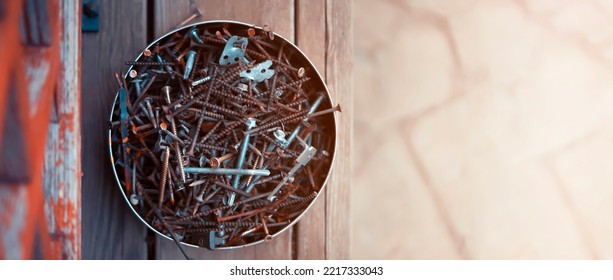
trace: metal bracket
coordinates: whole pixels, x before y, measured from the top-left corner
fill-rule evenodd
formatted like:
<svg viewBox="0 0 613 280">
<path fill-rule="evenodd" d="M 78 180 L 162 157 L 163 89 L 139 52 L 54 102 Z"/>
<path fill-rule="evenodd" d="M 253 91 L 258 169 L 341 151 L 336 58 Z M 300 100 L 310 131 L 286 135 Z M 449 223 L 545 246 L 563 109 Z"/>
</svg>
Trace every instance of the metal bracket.
<svg viewBox="0 0 613 280">
<path fill-rule="evenodd" d="M 241 72 L 240 77 L 248 80 L 252 80 L 253 82 L 258 83 L 271 78 L 274 74 L 276 70 L 269 69 L 272 65 L 272 60 L 267 60 L 263 62 L 256 65 L 250 69 Z"/>
<path fill-rule="evenodd" d="M 215 250 L 219 245 L 223 245 L 225 242 L 223 238 L 218 236 L 218 232 L 216 231 L 211 231 L 209 234 L 209 247 L 211 250 Z"/>
<path fill-rule="evenodd" d="M 100 7 L 97 0 L 82 0 L 82 32 L 99 32 L 99 11 Z"/>
<path fill-rule="evenodd" d="M 239 39 L 237 36 L 232 36 L 227 42 L 221 55 L 219 65 L 228 65 L 235 64 L 242 60 L 247 62 L 244 56 L 245 54 L 245 50 L 248 44 L 248 39 L 243 37 Z M 239 47 L 235 46 L 239 44 Z"/>
</svg>

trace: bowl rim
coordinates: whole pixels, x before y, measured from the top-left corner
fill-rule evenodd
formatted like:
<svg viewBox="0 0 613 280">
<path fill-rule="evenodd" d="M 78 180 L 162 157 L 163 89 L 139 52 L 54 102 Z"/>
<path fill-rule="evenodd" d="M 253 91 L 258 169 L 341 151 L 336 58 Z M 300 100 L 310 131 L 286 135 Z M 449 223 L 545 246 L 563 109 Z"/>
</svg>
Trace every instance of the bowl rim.
<svg viewBox="0 0 613 280">
<path fill-rule="evenodd" d="M 333 113 L 334 131 L 334 139 L 332 159 L 328 171 L 320 189 L 316 196 L 306 208 L 293 221 L 271 236 L 273 239 L 295 225 L 309 210 L 315 203 L 327 186 L 334 164 L 336 158 L 338 143 L 338 115 Z M 160 236 L 172 241 L 172 238 L 158 231 L 142 218 L 133 206 L 121 184 L 118 176 L 113 155 L 112 134 L 112 130 L 109 126 L 108 133 L 108 146 L 112 169 L 118 187 L 126 203 L 139 220 L 151 230 Z M 145 49 L 149 49 L 159 41 L 174 33 L 197 26 L 212 24 L 233 24 L 263 30 L 262 26 L 231 20 L 207 20 L 193 23 L 176 28 L 159 37 L 149 44 Z M 292 42 L 277 33 L 273 32 L 275 36 L 280 38 L 300 53 L 306 60 L 317 75 L 323 85 L 326 95 L 332 106 L 334 106 L 334 104 L 325 80 L 312 62 L 304 52 Z M 268 242 L 265 238 L 247 244 L 215 248 L 215 250 L 224 250 L 237 249 Z M 115 108 L 119 94 L 118 90 L 111 106 L 109 121 L 112 122 Z M 210 249 L 209 248 L 197 246 L 197 245 L 180 241 L 181 244 L 189 247 Z M 132 65 L 126 71 L 123 78 L 128 78 L 128 74 L 134 66 Z M 137 62 L 143 55 L 143 49 L 135 59 Z"/>
</svg>

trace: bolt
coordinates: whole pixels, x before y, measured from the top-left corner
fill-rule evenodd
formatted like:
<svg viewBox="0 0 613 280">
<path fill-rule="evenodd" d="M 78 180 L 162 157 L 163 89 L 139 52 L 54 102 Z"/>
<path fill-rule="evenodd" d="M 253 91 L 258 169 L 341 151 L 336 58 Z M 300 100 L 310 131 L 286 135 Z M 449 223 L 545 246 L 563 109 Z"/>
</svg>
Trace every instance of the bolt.
<svg viewBox="0 0 613 280">
<path fill-rule="evenodd" d="M 271 171 L 263 169 L 262 170 L 258 169 L 238 169 L 216 168 L 206 168 L 188 167 L 184 168 L 185 173 L 209 174 L 214 175 L 239 175 L 237 176 L 246 175 L 269 176 Z"/>
<path fill-rule="evenodd" d="M 191 50 L 187 52 L 187 60 L 183 77 L 184 80 L 188 79 L 193 68 L 194 62 L 195 62 L 196 52 L 192 50 Z"/>
</svg>

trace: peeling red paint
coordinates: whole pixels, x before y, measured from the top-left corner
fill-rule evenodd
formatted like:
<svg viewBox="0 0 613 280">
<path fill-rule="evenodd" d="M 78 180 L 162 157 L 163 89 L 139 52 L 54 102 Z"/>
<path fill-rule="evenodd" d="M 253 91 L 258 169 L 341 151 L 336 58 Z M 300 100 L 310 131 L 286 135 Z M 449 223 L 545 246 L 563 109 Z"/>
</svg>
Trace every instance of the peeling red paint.
<svg viewBox="0 0 613 280">
<path fill-rule="evenodd" d="M 69 0 L 48 0 L 49 23 L 52 45 L 47 48 L 24 48 L 17 44 L 13 46 L 10 42 L 19 42 L 18 33 L 18 23 L 23 1 L 6 1 L 6 14 L 5 21 L 0 21 L 0 34 L 4 35 L 9 45 L 0 52 L 0 98 L 0 102 L 4 102 L 7 71 L 16 71 L 19 113 L 24 122 L 23 129 L 26 141 L 28 165 L 32 175 L 29 184 L 25 186 L 2 186 L 4 194 L 0 200 L 0 237 L 13 228 L 8 228 L 16 218 L 17 205 L 23 208 L 23 217 L 19 217 L 21 223 L 16 244 L 4 244 L 0 241 L 0 258 L 8 257 L 6 252 L 20 252 L 20 258 L 27 259 L 31 258 L 36 235 L 40 238 L 43 257 L 47 259 L 71 259 L 80 258 L 80 224 L 81 220 L 80 205 L 80 101 L 78 64 L 80 43 L 79 1 Z M 59 124 L 49 125 L 52 100 L 56 87 L 61 97 L 59 110 L 60 118 Z M 22 200 L 13 195 L 17 190 L 24 194 Z M 68 47 L 69 60 L 61 58 Z M 46 158 L 53 161 L 47 161 L 46 171 L 42 169 Z M 0 107 L 0 132 L 3 121 Z M 39 175 L 44 172 L 49 175 L 44 178 Z M 71 85 L 67 86 L 66 81 L 73 81 Z"/>
</svg>

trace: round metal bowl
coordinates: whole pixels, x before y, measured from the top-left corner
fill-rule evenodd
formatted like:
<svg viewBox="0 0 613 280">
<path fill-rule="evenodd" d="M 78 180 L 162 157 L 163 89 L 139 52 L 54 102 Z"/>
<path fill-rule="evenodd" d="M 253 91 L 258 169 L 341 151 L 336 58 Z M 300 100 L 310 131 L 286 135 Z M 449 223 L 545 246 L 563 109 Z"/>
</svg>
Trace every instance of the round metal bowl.
<svg viewBox="0 0 613 280">
<path fill-rule="evenodd" d="M 307 69 L 307 74 L 311 79 L 309 82 L 309 88 L 314 90 L 306 93 L 317 91 L 325 93 L 324 100 L 318 109 L 323 110 L 332 107 L 332 101 L 328 90 L 322 77 L 313 64 L 301 50 L 291 42 L 284 38 L 278 34 L 274 33 L 274 38 L 271 42 L 278 45 L 284 42 L 285 46 L 284 51 L 293 65 L 297 65 Z M 233 34 L 247 38 L 247 29 L 252 28 L 259 32 L 263 32 L 270 31 L 258 26 L 235 21 L 215 20 L 196 23 L 184 26 L 170 32 L 162 36 L 151 43 L 139 54 L 135 60 L 139 61 L 143 55 L 143 52 L 152 48 L 159 42 L 169 38 L 172 34 L 188 32 L 192 28 L 197 27 L 200 31 L 207 30 L 212 33 L 223 29 L 224 28 Z M 320 117 L 331 135 L 327 135 L 331 140 L 331 148 L 327 151 L 330 158 L 329 162 L 329 166 L 322 168 L 319 173 L 326 175 L 318 177 L 326 179 L 321 179 L 315 183 L 319 188 L 317 195 L 297 217 L 289 221 L 287 225 L 271 233 L 269 237 L 273 238 L 292 226 L 305 214 L 319 196 L 324 188 L 330 175 L 336 153 L 337 141 L 336 135 L 337 129 L 337 122 L 335 114 L 329 114 Z M 150 224 L 141 216 L 143 214 L 131 202 L 124 186 L 122 186 L 122 168 L 116 164 L 115 159 L 119 158 L 116 145 L 116 141 L 113 141 L 112 128 L 113 127 L 109 126 L 108 134 L 109 140 L 109 151 L 110 159 L 117 185 L 120 189 L 124 199 L 129 207 L 144 224 L 159 235 L 167 239 L 172 239 L 169 236 L 159 231 Z M 116 110 L 119 111 L 119 91 L 115 97 L 110 116 L 110 122 L 118 121 Z M 216 249 L 233 249 L 253 245 L 270 240 L 270 238 L 264 238 L 245 244 L 223 247 L 219 247 Z M 191 247 L 203 247 L 205 246 L 190 243 L 181 241 L 181 243 Z M 130 66 L 125 75 L 124 79 L 128 79 L 128 75 L 134 66 Z M 313 96 L 308 96 L 310 100 Z"/>
</svg>

